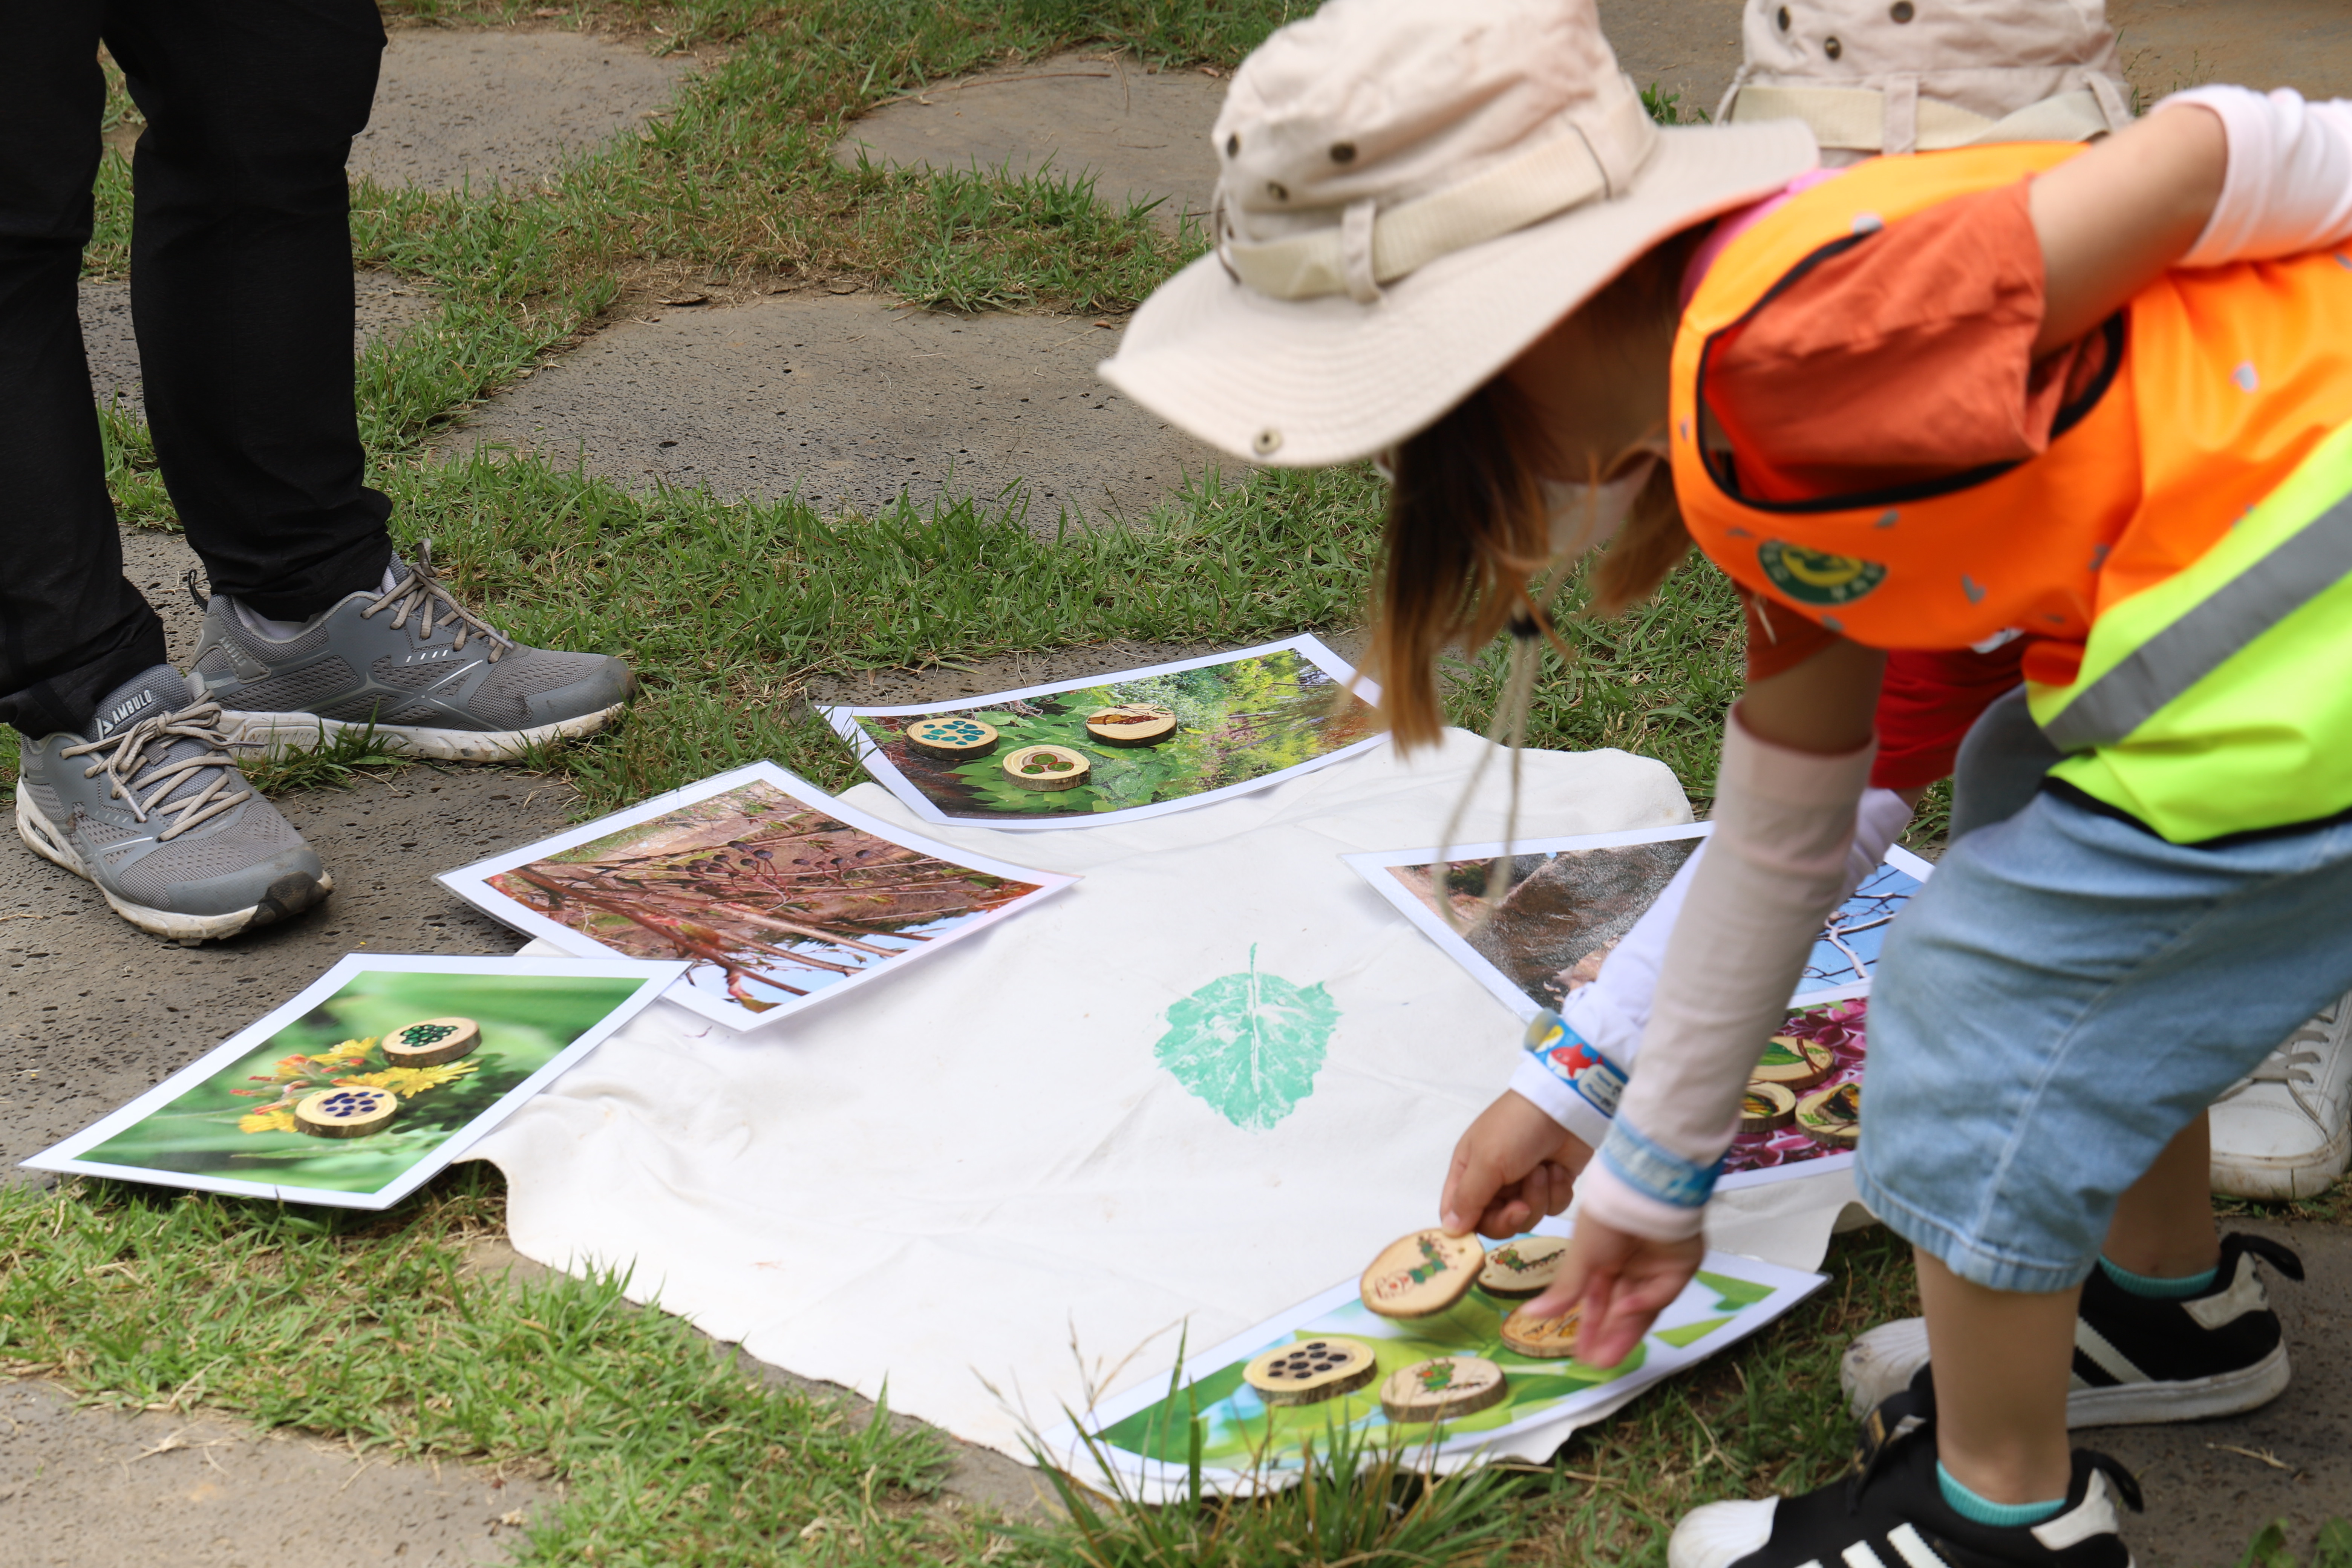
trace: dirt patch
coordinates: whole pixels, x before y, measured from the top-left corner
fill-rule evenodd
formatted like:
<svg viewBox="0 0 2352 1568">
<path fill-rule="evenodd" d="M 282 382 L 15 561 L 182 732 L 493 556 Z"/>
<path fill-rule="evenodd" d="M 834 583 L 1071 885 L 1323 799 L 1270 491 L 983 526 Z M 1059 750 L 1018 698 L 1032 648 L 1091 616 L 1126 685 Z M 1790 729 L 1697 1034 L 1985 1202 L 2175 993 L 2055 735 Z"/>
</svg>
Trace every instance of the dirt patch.
<svg viewBox="0 0 2352 1568">
<path fill-rule="evenodd" d="M 117 397 L 143 417 L 143 391 L 128 281 L 84 279 L 79 286 L 79 316 L 94 396 L 102 403 Z M 392 340 L 437 309 L 434 296 L 413 282 L 388 273 L 369 271 L 355 276 L 356 315 L 353 345 L 355 355 L 375 340 Z"/>
<path fill-rule="evenodd" d="M 1741 60 L 1741 0 L 1599 0 L 1602 29 L 1618 55 L 1620 65 L 1640 88 L 1656 87 L 1662 94 L 1677 96 L 1684 117 L 1712 116 Z"/>
<path fill-rule="evenodd" d="M 247 1568 L 315 1568 L 321 1563 L 467 1564 L 507 1561 L 499 1538 L 516 1533 L 548 1491 L 533 1481 L 456 1464 L 435 1467 L 370 1458 L 279 1432 L 262 1434 L 214 1416 L 153 1412 L 134 1415 L 74 1406 L 68 1393 L 49 1383 L 0 1383 L 0 1536 L 9 1563 L 95 1568 L 145 1568 L 161 1563 Z"/>
<path fill-rule="evenodd" d="M 512 185 L 543 181 L 566 163 L 659 113 L 693 58 L 681 55 L 655 59 L 639 44 L 568 33 L 413 29 L 391 35 L 369 126 L 353 141 L 350 170 L 385 184 L 450 189 L 470 183 Z"/>
<path fill-rule="evenodd" d="M 1155 216 L 1172 232 L 1182 216 L 1205 218 L 1218 170 L 1209 134 L 1223 99 L 1226 82 L 1192 69 L 1151 70 L 1121 55 L 1074 53 L 940 83 L 870 112 L 855 122 L 835 154 L 845 166 L 855 166 L 861 156 L 901 167 L 999 170 L 1024 176 L 1047 167 L 1066 175 L 1093 174 L 1098 197 L 1111 204 L 1160 201 Z"/>
<path fill-rule="evenodd" d="M 1112 392 L 1092 374 L 1118 337 L 1088 318 L 1008 315 L 965 318 L 919 311 L 864 294 L 839 297 L 812 290 L 734 308 L 676 308 L 612 328 L 472 416 L 446 448 L 491 443 L 534 448 L 561 461 L 578 454 L 589 469 L 633 489 L 703 488 L 723 498 L 778 499 L 795 492 L 824 511 L 889 507 L 904 492 L 918 509 L 942 496 L 991 499 L 1026 480 L 1032 525 L 1050 533 L 1064 508 L 1088 517 L 1139 514 L 1213 464 L 1234 467 Z"/>
</svg>

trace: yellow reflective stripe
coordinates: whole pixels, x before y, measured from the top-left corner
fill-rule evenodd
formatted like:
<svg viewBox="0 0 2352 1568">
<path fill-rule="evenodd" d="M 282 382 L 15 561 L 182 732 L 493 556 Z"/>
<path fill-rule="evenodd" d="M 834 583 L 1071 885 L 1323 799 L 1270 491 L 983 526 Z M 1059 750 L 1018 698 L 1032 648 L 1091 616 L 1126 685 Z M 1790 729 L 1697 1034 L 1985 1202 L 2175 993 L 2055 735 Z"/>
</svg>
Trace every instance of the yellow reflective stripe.
<svg viewBox="0 0 2352 1568">
<path fill-rule="evenodd" d="M 2033 686 L 2028 691 L 2033 717 L 2062 752 L 2119 742 L 2263 633 L 2352 570 L 2352 510 L 2341 505 L 2352 489 L 2352 425 L 2332 433 L 2281 484 L 2197 562 L 2170 578 L 2103 612 L 2094 626 L 2076 679 L 2065 688 Z"/>
</svg>

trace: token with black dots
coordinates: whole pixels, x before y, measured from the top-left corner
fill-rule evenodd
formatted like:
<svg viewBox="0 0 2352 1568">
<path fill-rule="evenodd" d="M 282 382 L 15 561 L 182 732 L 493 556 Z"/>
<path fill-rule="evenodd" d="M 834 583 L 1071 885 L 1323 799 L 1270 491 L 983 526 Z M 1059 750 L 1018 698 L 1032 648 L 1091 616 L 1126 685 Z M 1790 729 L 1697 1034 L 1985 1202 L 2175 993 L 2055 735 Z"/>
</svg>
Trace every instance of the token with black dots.
<svg viewBox="0 0 2352 1568">
<path fill-rule="evenodd" d="M 1377 1374 L 1377 1361 L 1371 1349 L 1360 1342 L 1334 1336 L 1325 1336 L 1272 1349 L 1255 1358 L 1244 1369 L 1244 1379 L 1268 1405 L 1300 1405 L 1318 1403 L 1362 1387 Z"/>
</svg>

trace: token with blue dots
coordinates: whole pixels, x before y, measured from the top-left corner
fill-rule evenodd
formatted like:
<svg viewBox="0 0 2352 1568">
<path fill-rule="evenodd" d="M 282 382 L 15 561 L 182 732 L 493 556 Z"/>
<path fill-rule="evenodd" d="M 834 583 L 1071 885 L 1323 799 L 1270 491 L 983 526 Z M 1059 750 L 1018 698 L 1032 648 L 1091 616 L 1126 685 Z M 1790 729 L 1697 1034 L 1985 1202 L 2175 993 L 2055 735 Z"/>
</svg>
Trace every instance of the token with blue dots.
<svg viewBox="0 0 2352 1568">
<path fill-rule="evenodd" d="M 298 1130 L 315 1136 L 347 1139 L 363 1137 L 384 1129 L 398 1108 L 398 1099 L 391 1090 L 372 1087 L 341 1087 L 311 1094 L 299 1101 L 293 1111 Z"/>
</svg>

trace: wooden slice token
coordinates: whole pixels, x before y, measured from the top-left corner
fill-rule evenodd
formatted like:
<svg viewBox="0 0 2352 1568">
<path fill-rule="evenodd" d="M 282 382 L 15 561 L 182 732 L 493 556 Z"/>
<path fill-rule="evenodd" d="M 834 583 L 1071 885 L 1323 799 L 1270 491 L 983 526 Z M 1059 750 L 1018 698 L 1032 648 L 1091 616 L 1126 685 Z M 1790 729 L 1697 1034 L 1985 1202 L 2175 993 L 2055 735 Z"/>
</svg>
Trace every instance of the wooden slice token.
<svg viewBox="0 0 2352 1568">
<path fill-rule="evenodd" d="M 1406 1366 L 1391 1374 L 1382 1384 L 1379 1394 L 1383 1410 L 1391 1421 L 1399 1423 L 1425 1423 L 1467 1415 L 1491 1407 L 1504 1399 L 1508 1389 L 1503 1370 L 1490 1360 L 1473 1356 L 1442 1356 Z"/>
<path fill-rule="evenodd" d="M 1171 710 L 1154 704 L 1136 703 L 1106 708 L 1090 713 L 1084 723 L 1090 737 L 1113 747 L 1138 747 L 1154 745 L 1174 734 L 1179 723 Z"/>
<path fill-rule="evenodd" d="M 1024 747 L 1004 756 L 1001 764 L 1007 780 L 1019 786 L 1036 791 L 1065 791 L 1086 782 L 1090 771 L 1090 763 L 1083 754 L 1068 747 L 1049 744 Z"/>
<path fill-rule="evenodd" d="M 427 1067 L 458 1059 L 471 1053 L 481 1043 L 478 1025 L 470 1018 L 452 1016 L 422 1020 L 386 1033 L 380 1045 L 387 1060 L 397 1067 Z"/>
<path fill-rule="evenodd" d="M 910 750 L 921 755 L 941 761 L 964 762 L 991 753 L 999 742 L 1000 733 L 995 727 L 973 719 L 958 715 L 940 715 L 910 721 L 901 731 Z"/>
<path fill-rule="evenodd" d="M 1843 1151 L 1854 1149 L 1860 1133 L 1860 1081 L 1853 1080 L 1836 1087 L 1817 1091 L 1801 1099 L 1796 1107 L 1795 1125 L 1814 1142 L 1828 1149 Z"/>
<path fill-rule="evenodd" d="M 1799 1095 L 1819 1085 L 1834 1068 L 1834 1055 L 1831 1047 L 1819 1042 L 1777 1035 L 1770 1039 L 1751 1077 L 1751 1081 L 1777 1084 Z"/>
<path fill-rule="evenodd" d="M 1499 1334 L 1505 1346 L 1517 1353 L 1535 1359 L 1566 1359 L 1575 1354 L 1580 1308 L 1572 1308 L 1562 1313 L 1539 1317 L 1531 1315 L 1527 1305 L 1522 1305 L 1507 1317 L 1500 1326 Z"/>
<path fill-rule="evenodd" d="M 1564 1238 L 1550 1237 L 1524 1237 L 1487 1252 L 1477 1283 L 1489 1296 L 1523 1300 L 1539 1295 L 1551 1282 L 1569 1245 Z"/>
<path fill-rule="evenodd" d="M 360 1138 L 383 1130 L 398 1108 L 398 1098 L 389 1089 L 369 1087 L 350 1087 L 323 1090 L 303 1098 L 294 1109 L 295 1122 L 299 1131 L 316 1136 L 334 1138 Z"/>
<path fill-rule="evenodd" d="M 1777 1083 L 1752 1080 L 1742 1098 L 1739 1131 L 1742 1134 L 1775 1131 L 1790 1125 L 1795 1121 L 1798 1102 L 1795 1093 Z"/>
<path fill-rule="evenodd" d="M 1454 1237 L 1434 1227 L 1411 1234 L 1387 1246 L 1362 1275 L 1359 1292 L 1365 1306 L 1379 1316 L 1404 1319 L 1426 1317 L 1448 1309 L 1460 1300 L 1475 1282 L 1485 1261 L 1484 1248 L 1475 1237 Z"/>
<path fill-rule="evenodd" d="M 1355 1340 L 1327 1336 L 1277 1347 L 1257 1356 L 1244 1368 L 1244 1380 L 1270 1405 L 1303 1405 L 1316 1404 L 1357 1390 L 1371 1381 L 1379 1370 L 1373 1350 Z"/>
</svg>

